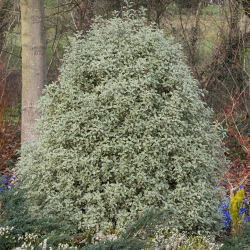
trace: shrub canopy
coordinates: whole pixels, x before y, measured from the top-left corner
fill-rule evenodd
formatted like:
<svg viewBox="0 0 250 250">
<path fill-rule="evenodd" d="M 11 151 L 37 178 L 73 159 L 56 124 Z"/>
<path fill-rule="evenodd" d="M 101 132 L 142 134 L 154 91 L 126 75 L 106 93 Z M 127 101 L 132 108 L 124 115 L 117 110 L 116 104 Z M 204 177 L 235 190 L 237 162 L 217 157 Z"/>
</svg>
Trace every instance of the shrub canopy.
<svg viewBox="0 0 250 250">
<path fill-rule="evenodd" d="M 147 26 L 144 18 L 129 11 L 124 14 L 123 18 L 115 17 L 109 20 L 98 18 L 84 39 L 79 34 L 72 38 L 71 45 L 66 51 L 58 83 L 50 84 L 40 102 L 42 116 L 37 125 L 40 135 L 36 146 L 24 146 L 19 168 L 19 173 L 29 191 L 29 197 L 34 201 L 33 212 L 59 214 L 83 230 L 89 227 L 99 226 L 103 231 L 112 228 L 119 231 L 151 207 L 158 207 L 166 209 L 170 224 L 181 230 L 207 232 L 216 231 L 218 224 L 218 191 L 215 187 L 221 172 L 223 150 L 220 145 L 221 131 L 216 124 L 211 122 L 213 113 L 201 100 L 202 93 L 184 62 L 181 46 L 174 43 L 172 38 L 165 38 L 163 32 L 153 26 Z"/>
</svg>

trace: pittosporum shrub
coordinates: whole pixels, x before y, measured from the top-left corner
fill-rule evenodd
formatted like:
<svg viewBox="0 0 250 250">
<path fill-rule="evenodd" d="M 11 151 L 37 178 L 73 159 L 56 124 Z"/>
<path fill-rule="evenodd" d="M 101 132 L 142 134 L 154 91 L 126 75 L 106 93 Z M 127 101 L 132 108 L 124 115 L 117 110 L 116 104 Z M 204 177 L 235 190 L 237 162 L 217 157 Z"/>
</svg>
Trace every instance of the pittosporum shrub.
<svg viewBox="0 0 250 250">
<path fill-rule="evenodd" d="M 225 162 L 221 145 L 222 130 L 211 120 L 213 113 L 200 99 L 202 92 L 185 64 L 181 46 L 174 43 L 172 38 L 165 38 L 162 31 L 153 26 L 147 26 L 144 17 L 130 11 L 124 12 L 122 18 L 116 17 L 106 20 L 97 17 L 91 29 L 83 39 L 79 34 L 71 39 L 71 45 L 66 51 L 58 83 L 53 83 L 48 86 L 40 102 L 40 108 L 42 116 L 37 125 L 40 135 L 35 146 L 30 145 L 23 148 L 18 174 L 29 191 L 29 198 L 34 201 L 32 212 L 59 214 L 83 230 L 96 227 L 103 231 L 111 229 L 121 231 L 145 210 L 154 207 L 165 208 L 169 218 L 169 226 L 173 225 L 180 230 L 208 233 L 219 229 L 219 191 L 215 187 L 222 171 L 222 166 Z"/>
</svg>

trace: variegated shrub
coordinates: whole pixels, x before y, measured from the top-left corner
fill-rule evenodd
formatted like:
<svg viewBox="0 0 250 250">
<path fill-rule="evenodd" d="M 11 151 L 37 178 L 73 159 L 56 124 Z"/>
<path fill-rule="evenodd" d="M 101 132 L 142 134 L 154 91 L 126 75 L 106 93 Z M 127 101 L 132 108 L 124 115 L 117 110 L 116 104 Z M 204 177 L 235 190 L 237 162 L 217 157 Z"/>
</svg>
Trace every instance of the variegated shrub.
<svg viewBox="0 0 250 250">
<path fill-rule="evenodd" d="M 97 227 L 101 230 L 115 229 L 120 232 L 132 221 L 141 215 L 143 211 L 152 207 L 166 208 L 169 218 L 169 226 L 173 225 L 181 230 L 206 233 L 217 232 L 219 227 L 218 202 L 218 189 L 214 188 L 221 173 L 221 167 L 225 162 L 221 145 L 222 132 L 218 125 L 212 122 L 212 112 L 201 100 L 202 92 L 184 62 L 184 57 L 180 45 L 174 43 L 172 38 L 166 38 L 162 31 L 153 26 L 147 26 L 144 17 L 128 11 L 121 18 L 115 17 L 109 20 L 97 19 L 84 39 L 78 34 L 71 41 L 71 45 L 66 51 L 58 83 L 53 83 L 48 86 L 40 102 L 41 118 L 37 125 L 40 135 L 36 145 L 23 147 L 23 152 L 19 167 L 19 173 L 29 191 L 29 196 L 33 202 L 33 212 L 59 214 L 84 230 L 89 227 Z"/>
</svg>

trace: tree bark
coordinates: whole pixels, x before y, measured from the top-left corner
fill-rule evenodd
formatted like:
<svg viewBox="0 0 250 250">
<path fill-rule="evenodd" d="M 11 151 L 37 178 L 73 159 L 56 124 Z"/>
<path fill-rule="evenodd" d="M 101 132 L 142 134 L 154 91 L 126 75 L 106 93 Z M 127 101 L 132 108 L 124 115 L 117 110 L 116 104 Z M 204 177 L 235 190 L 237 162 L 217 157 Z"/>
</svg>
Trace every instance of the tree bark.
<svg viewBox="0 0 250 250">
<path fill-rule="evenodd" d="M 42 90 L 46 82 L 46 45 L 44 23 L 44 0 L 20 0 L 21 14 L 21 26 L 22 30 L 21 34 L 22 38 L 22 123 L 21 138 L 22 144 L 25 142 L 35 141 L 38 135 L 38 132 L 34 131 L 34 125 L 37 118 L 39 118 L 39 113 L 36 107 L 38 101 L 42 94 Z"/>
</svg>

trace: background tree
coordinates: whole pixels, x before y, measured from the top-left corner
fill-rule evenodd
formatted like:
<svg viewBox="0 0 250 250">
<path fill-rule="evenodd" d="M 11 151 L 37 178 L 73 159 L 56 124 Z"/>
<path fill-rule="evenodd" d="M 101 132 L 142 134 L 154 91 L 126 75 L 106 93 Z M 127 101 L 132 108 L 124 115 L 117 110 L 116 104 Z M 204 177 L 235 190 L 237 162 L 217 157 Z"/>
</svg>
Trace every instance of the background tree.
<svg viewBox="0 0 250 250">
<path fill-rule="evenodd" d="M 8 12 L 6 11 L 9 7 L 11 3 L 11 1 L 4 0 L 0 2 L 0 55 L 1 53 L 5 36 L 5 31 L 8 24 Z"/>
<path fill-rule="evenodd" d="M 44 0 L 21 0 L 20 3 L 21 10 L 22 42 L 22 142 L 31 141 L 35 139 L 38 133 L 33 130 L 36 119 L 39 117 L 39 113 L 36 108 L 37 101 L 38 101 L 42 94 L 42 90 L 46 82 L 46 45 L 44 25 Z"/>
</svg>

